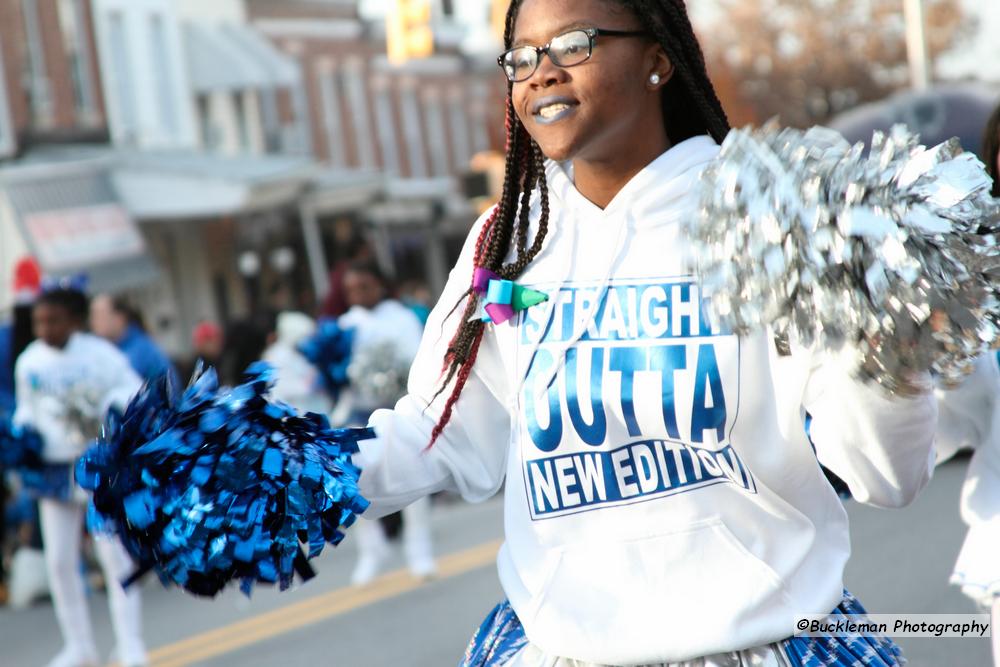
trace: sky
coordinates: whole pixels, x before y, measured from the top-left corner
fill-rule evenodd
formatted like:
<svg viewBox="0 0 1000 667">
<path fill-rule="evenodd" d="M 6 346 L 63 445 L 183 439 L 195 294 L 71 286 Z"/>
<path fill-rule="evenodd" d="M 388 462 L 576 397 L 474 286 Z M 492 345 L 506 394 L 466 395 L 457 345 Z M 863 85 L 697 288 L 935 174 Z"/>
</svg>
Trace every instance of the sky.
<svg viewBox="0 0 1000 667">
<path fill-rule="evenodd" d="M 961 0 L 962 6 L 967 16 L 977 18 L 979 22 L 976 32 L 969 38 L 955 45 L 954 49 L 942 57 L 937 64 L 937 76 L 946 79 L 976 79 L 1000 84 L 1000 0 Z M 715 0 L 688 0 L 689 11 L 696 26 L 709 24 L 719 16 Z"/>
<path fill-rule="evenodd" d="M 1000 0 L 963 0 L 964 8 L 968 15 L 978 17 L 980 24 L 977 34 L 966 42 L 960 44 L 950 53 L 942 57 L 938 65 L 938 75 L 948 79 L 973 78 L 1000 84 L 1000 42 L 997 38 L 1000 34 Z"/>
<path fill-rule="evenodd" d="M 979 28 L 976 34 L 959 44 L 938 62 L 937 73 L 941 79 L 978 79 L 1000 84 L 1000 27 L 1000 0 L 960 0 L 967 14 L 980 19 Z M 470 27 L 479 22 L 487 15 L 490 0 L 455 0 L 454 5 L 461 21 Z M 714 0 L 687 0 L 695 25 L 707 25 L 718 16 Z M 392 5 L 392 0 L 358 0 L 362 13 L 369 18 L 380 16 Z M 469 44 L 483 43 L 493 47 L 488 34 L 470 35 Z M 488 31 L 489 26 L 484 25 L 480 28 Z"/>
</svg>

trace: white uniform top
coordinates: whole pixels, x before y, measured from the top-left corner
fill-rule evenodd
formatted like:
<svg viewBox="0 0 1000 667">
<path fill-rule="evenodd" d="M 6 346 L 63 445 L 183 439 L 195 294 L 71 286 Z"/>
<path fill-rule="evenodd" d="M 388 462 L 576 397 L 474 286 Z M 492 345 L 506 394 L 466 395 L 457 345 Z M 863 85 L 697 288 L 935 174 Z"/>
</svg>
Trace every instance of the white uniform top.
<svg viewBox="0 0 1000 667">
<path fill-rule="evenodd" d="M 497 559 L 501 583 L 531 642 L 548 655 L 612 665 L 669 662 L 763 645 L 792 635 L 795 615 L 830 612 L 842 599 L 843 573 L 850 549 L 846 512 L 821 471 L 816 458 L 842 478 L 858 501 L 891 508 L 908 504 L 931 477 L 937 408 L 934 395 L 895 400 L 854 380 L 841 360 L 801 351 L 781 358 L 768 334 L 739 338 L 711 326 L 696 277 L 687 266 L 684 224 L 695 213 L 699 173 L 719 150 L 711 139 L 699 136 L 674 147 L 638 173 L 603 211 L 582 197 L 564 165 L 549 163 L 550 219 L 545 246 L 518 282 L 547 293 L 550 299 L 502 326 L 489 325 L 472 374 L 446 430 L 430 453 L 424 453 L 448 392 L 435 399 L 445 349 L 464 311 L 452 308 L 471 283 L 474 247 L 483 219 L 474 229 L 429 322 L 409 380 L 409 395 L 370 419 L 380 437 L 361 444 L 361 488 L 376 515 L 392 511 L 425 494 L 451 488 L 471 501 L 484 501 L 505 485 L 505 543 Z M 814 454 L 803 428 L 804 408 L 813 415 Z M 536 194 L 531 233 L 535 233 L 540 211 Z"/>
<path fill-rule="evenodd" d="M 386 345 L 395 358 L 394 363 L 405 369 L 411 364 L 420 347 L 423 330 L 420 320 L 412 310 L 397 300 L 385 299 L 371 309 L 358 305 L 352 307 L 338 319 L 338 325 L 345 329 L 353 329 L 352 355 L 357 359 L 364 350 Z M 385 407 L 386 403 L 374 404 L 362 387 L 348 385 L 342 393 L 332 420 L 334 424 L 344 424 L 350 422 L 353 416 L 360 413 L 366 415 L 378 408 Z"/>
<path fill-rule="evenodd" d="M 279 315 L 276 330 L 277 340 L 265 350 L 262 360 L 270 364 L 275 370 L 275 380 L 270 393 L 273 399 L 286 403 L 302 413 L 312 412 L 328 416 L 333 404 L 323 389 L 319 371 L 297 348 L 300 343 L 315 333 L 317 323 L 311 318 L 298 312 L 286 312 Z"/>
<path fill-rule="evenodd" d="M 71 462 L 81 455 L 98 434 L 98 429 L 112 406 L 123 410 L 130 399 L 142 385 L 142 381 L 132 368 L 128 358 L 112 344 L 99 337 L 84 333 L 74 333 L 63 349 L 50 346 L 40 340 L 33 341 L 19 357 L 15 366 L 16 398 L 15 424 L 33 426 L 41 435 L 44 443 L 43 458 L 49 462 L 60 463 Z"/>
<path fill-rule="evenodd" d="M 401 358 L 409 360 L 413 359 L 418 352 L 423 330 L 420 320 L 412 310 L 399 301 L 392 299 L 385 299 L 371 309 L 356 305 L 351 308 L 338 319 L 338 324 L 344 329 L 353 329 L 354 335 L 353 346 L 355 350 L 385 342 L 390 342 L 394 344 Z"/>
</svg>

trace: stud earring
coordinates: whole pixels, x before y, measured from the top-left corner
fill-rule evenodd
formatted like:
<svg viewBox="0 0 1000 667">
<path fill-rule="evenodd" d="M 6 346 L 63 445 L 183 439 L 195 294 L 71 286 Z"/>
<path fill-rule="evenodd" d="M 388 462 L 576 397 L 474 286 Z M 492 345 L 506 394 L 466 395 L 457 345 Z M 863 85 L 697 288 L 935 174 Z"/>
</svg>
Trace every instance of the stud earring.
<svg viewBox="0 0 1000 667">
<path fill-rule="evenodd" d="M 662 79 L 658 73 L 654 73 L 650 75 L 649 80 L 650 84 L 654 86 L 658 85 Z"/>
</svg>

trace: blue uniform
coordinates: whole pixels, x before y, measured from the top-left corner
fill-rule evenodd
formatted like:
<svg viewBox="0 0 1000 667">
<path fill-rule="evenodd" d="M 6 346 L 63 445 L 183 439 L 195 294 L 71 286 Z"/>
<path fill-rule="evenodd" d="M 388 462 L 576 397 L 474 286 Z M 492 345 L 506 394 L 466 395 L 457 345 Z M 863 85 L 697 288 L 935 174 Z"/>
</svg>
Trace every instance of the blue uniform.
<svg viewBox="0 0 1000 667">
<path fill-rule="evenodd" d="M 12 414 L 14 410 L 15 400 L 15 391 L 13 379 L 13 367 L 15 359 L 11 359 L 11 343 L 13 335 L 13 328 L 10 324 L 0 325 L 0 417 Z"/>
<path fill-rule="evenodd" d="M 168 373 L 174 382 L 174 386 L 177 386 L 178 377 L 171 362 L 149 335 L 144 332 L 139 326 L 133 324 L 128 327 L 125 334 L 117 343 L 118 348 L 127 356 L 133 368 L 144 381 L 151 382 Z"/>
</svg>

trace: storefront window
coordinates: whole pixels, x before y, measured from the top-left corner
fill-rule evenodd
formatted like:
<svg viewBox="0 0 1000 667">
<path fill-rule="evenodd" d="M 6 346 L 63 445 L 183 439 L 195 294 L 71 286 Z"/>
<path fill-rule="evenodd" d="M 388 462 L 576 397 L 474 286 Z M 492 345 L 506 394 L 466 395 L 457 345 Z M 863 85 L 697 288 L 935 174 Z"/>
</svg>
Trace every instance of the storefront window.
<svg viewBox="0 0 1000 667">
<path fill-rule="evenodd" d="M 97 120 L 97 112 L 93 79 L 90 64 L 91 45 L 86 28 L 86 17 L 84 3 L 80 0 L 58 0 L 58 14 L 65 53 L 69 62 L 75 108 L 79 117 L 84 123 L 91 124 Z"/>
</svg>

